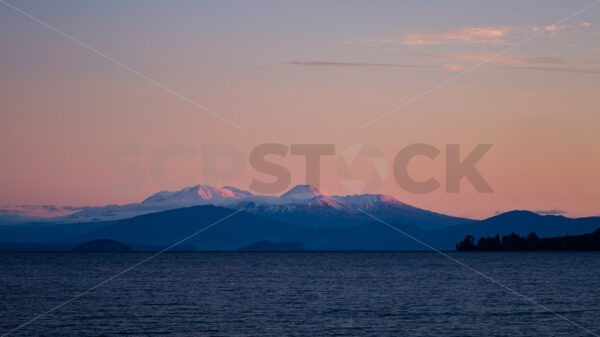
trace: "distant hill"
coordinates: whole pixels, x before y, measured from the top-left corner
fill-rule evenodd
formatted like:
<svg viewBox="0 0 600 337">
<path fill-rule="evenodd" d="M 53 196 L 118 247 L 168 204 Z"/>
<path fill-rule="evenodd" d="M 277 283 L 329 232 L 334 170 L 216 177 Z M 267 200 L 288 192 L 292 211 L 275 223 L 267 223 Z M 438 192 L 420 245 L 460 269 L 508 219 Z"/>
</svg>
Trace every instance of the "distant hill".
<svg viewBox="0 0 600 337">
<path fill-rule="evenodd" d="M 99 240 L 94 240 L 83 243 L 71 249 L 75 252 L 125 252 L 133 250 L 130 247 L 116 241 L 107 239 L 97 239 Z"/>
<path fill-rule="evenodd" d="M 531 232 L 535 232 L 541 237 L 556 236 L 570 234 L 580 234 L 589 233 L 600 227 L 600 217 L 570 218 L 559 215 L 540 215 L 534 212 L 518 210 L 508 212 L 480 221 L 469 226 L 463 226 L 462 228 L 475 227 L 491 233 L 507 233 L 514 232 L 518 234 L 525 235 Z"/>
<path fill-rule="evenodd" d="M 297 242 L 278 242 L 264 241 L 260 241 L 237 249 L 239 251 L 303 251 L 304 247 L 301 243 Z"/>
<path fill-rule="evenodd" d="M 554 237 L 568 235 L 578 235 L 590 233 L 600 227 L 600 217 L 570 218 L 562 216 L 550 215 L 541 215 L 528 211 L 510 211 L 484 220 L 442 229 L 428 235 L 429 243 L 438 248 L 443 249 L 454 249 L 456 242 L 460 241 L 468 234 L 478 237 L 494 236 L 500 234 L 514 233 L 523 236 L 525 236 L 534 231 L 539 237 Z"/>
</svg>

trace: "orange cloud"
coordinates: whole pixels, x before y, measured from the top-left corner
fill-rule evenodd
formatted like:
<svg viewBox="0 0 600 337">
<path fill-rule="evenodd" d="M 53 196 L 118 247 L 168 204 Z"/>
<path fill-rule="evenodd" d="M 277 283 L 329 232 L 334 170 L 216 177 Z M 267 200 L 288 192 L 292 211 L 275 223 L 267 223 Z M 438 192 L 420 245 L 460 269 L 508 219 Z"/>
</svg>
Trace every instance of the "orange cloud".
<svg viewBox="0 0 600 337">
<path fill-rule="evenodd" d="M 486 27 L 488 28 L 463 28 L 458 30 L 454 33 L 446 34 L 449 38 L 462 38 L 479 37 L 490 38 L 497 37 L 501 37 L 505 35 L 505 30 L 501 29 Z"/>
<path fill-rule="evenodd" d="M 447 65 L 443 65 L 443 69 L 452 70 L 463 70 L 467 67 L 459 65 L 455 65 L 445 64 Z"/>
<path fill-rule="evenodd" d="M 591 23 L 589 22 L 582 22 L 580 25 L 583 27 L 590 27 L 591 25 Z"/>
</svg>

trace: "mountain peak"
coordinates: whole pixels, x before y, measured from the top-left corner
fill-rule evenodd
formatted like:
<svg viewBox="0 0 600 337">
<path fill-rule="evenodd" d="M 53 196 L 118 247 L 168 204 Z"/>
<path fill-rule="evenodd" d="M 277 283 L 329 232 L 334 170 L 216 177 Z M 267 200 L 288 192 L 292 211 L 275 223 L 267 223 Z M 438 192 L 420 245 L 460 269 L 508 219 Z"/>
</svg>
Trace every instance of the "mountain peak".
<svg viewBox="0 0 600 337">
<path fill-rule="evenodd" d="M 224 199 L 240 199 L 252 195 L 252 193 L 228 186 L 221 188 L 208 185 L 201 185 L 197 185 L 186 187 L 178 191 L 163 191 L 156 193 L 146 199 L 141 203 L 150 203 L 191 202 L 196 202 L 205 200 Z"/>
<path fill-rule="evenodd" d="M 245 197 L 250 195 L 252 193 L 228 186 L 223 187 L 221 188 L 213 186 L 207 185 L 197 185 L 193 187 L 197 192 L 198 196 L 202 199 L 206 200 L 222 198 L 228 198 L 237 199 Z"/>
<path fill-rule="evenodd" d="M 325 194 L 317 187 L 313 185 L 297 185 L 281 196 L 283 198 L 301 198 L 303 199 L 308 198 L 312 198 L 316 197 L 325 196 Z"/>
</svg>

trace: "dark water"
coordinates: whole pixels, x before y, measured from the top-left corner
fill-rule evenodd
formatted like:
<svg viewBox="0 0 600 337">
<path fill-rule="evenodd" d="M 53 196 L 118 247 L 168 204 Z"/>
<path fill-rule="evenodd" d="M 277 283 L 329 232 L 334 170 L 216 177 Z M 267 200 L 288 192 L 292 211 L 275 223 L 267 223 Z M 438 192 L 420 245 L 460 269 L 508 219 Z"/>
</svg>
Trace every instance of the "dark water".
<svg viewBox="0 0 600 337">
<path fill-rule="evenodd" d="M 12 334 L 16 336 L 197 335 L 232 336 L 297 336 L 350 335 L 393 336 L 404 335 L 427 336 L 584 336 L 590 334 L 436 253 L 368 253 L 362 252 L 246 253 L 166 253 L 111 281 Z M 600 253 L 511 252 L 507 253 L 448 253 L 454 257 L 595 333 L 600 333 Z M 150 255 L 146 253 L 108 253 L 104 254 L 78 253 L 0 253 L 0 335 L 43 312 L 48 310 Z"/>
</svg>

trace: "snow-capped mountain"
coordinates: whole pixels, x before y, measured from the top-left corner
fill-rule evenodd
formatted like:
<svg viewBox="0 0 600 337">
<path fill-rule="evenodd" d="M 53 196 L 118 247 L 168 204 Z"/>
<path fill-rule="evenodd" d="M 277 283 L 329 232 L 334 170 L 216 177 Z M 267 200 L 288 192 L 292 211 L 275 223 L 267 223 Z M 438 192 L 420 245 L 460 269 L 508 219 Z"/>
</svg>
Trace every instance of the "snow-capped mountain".
<svg viewBox="0 0 600 337">
<path fill-rule="evenodd" d="M 384 221 L 398 221 L 416 225 L 424 229 L 436 229 L 451 225 L 466 223 L 469 219 L 452 217 L 418 208 L 401 202 L 389 195 L 375 194 L 352 195 L 346 196 L 329 196 L 318 188 L 310 185 L 297 185 L 279 197 L 256 197 L 244 198 L 230 205 L 236 208 L 242 208 L 247 212 L 276 219 L 300 226 L 309 227 L 344 227 L 363 224 L 374 221 L 373 216 Z"/>
<path fill-rule="evenodd" d="M 250 192 L 229 186 L 219 187 L 204 185 L 196 185 L 176 191 L 162 191 L 154 194 L 139 203 L 98 207 L 89 207 L 82 211 L 70 215 L 51 219 L 55 222 L 76 222 L 116 220 L 154 212 L 199 205 L 212 205 L 238 209 L 243 208 L 246 212 L 268 217 L 303 227 L 345 227 L 363 224 L 375 220 L 366 213 L 385 221 L 398 221 L 418 226 L 424 229 L 436 229 L 451 225 L 469 222 L 471 220 L 452 217 L 421 209 L 401 202 L 389 195 L 371 194 L 340 196 L 329 196 L 317 187 L 310 185 L 297 185 L 280 196 L 255 195 Z"/>
<path fill-rule="evenodd" d="M 462 224 L 472 221 L 469 219 L 454 217 L 426 210 L 406 204 L 389 195 L 377 194 L 365 194 L 361 195 L 335 196 L 333 198 L 341 201 L 365 215 L 385 221 L 404 222 L 404 223 L 416 225 L 423 229 L 437 229 L 452 225 Z"/>
</svg>

